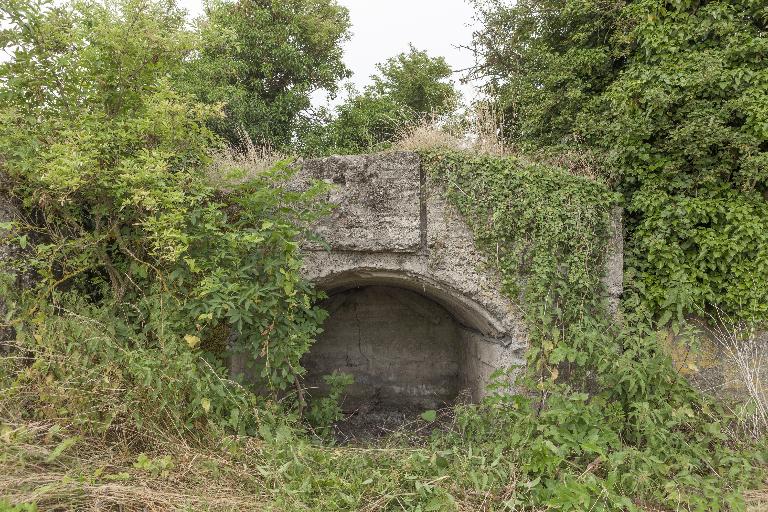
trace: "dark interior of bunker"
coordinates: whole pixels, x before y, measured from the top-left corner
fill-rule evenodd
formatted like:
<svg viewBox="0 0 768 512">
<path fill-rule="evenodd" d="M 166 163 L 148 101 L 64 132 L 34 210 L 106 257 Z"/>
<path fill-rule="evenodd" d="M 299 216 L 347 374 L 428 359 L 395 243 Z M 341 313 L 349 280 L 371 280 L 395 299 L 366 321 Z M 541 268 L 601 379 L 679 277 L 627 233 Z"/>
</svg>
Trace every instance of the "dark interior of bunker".
<svg viewBox="0 0 768 512">
<path fill-rule="evenodd" d="M 459 393 L 461 385 L 461 326 L 441 305 L 418 293 L 401 288 L 388 286 L 362 286 L 334 293 L 320 305 L 330 313 L 320 335 L 303 362 L 307 372 L 306 383 L 312 393 L 323 394 L 325 385 L 322 377 L 335 371 L 352 374 L 355 383 L 347 388 L 341 408 L 346 414 L 362 410 L 368 412 L 436 409 L 453 401 Z"/>
</svg>

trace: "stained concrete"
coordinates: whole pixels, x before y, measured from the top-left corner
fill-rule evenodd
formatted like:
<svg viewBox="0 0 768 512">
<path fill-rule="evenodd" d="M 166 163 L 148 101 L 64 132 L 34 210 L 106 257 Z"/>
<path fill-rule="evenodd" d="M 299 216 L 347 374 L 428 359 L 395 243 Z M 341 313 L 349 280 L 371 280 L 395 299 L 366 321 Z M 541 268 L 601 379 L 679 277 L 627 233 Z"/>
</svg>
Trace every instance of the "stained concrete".
<svg viewBox="0 0 768 512">
<path fill-rule="evenodd" d="M 468 390 L 473 399 L 478 400 L 484 395 L 492 373 L 500 367 L 523 366 L 527 337 L 519 307 L 502 294 L 499 288 L 500 278 L 475 246 L 472 233 L 457 210 L 444 199 L 441 186 L 430 178 L 421 167 L 418 154 L 406 152 L 392 152 L 370 155 L 333 157 L 305 162 L 294 179 L 293 186 L 300 189 L 318 178 L 334 185 L 325 199 L 336 205 L 333 214 L 317 223 L 316 230 L 323 238 L 330 250 L 308 243 L 304 247 L 304 275 L 332 295 L 366 287 L 398 288 L 419 295 L 443 309 L 448 316 L 444 321 L 448 325 L 455 324 L 458 328 L 460 367 L 458 382 L 459 388 Z M 325 333 L 304 360 L 312 368 L 308 379 L 316 383 L 315 370 L 328 367 L 312 361 L 325 344 L 341 347 L 345 341 L 328 341 L 337 335 Z M 418 382 L 404 378 L 400 393 L 403 403 L 417 402 L 426 400 Z M 404 351 L 403 360 L 420 361 L 415 345 L 398 344 Z M 337 320 L 332 313 L 329 323 L 338 334 Z M 388 381 L 389 376 L 380 375 L 381 381 Z M 448 395 L 436 393 L 442 400 Z M 371 383 L 373 376 L 364 377 Z"/>
<path fill-rule="evenodd" d="M 333 251 L 404 253 L 415 253 L 421 248 L 421 173 L 417 155 L 409 153 L 390 153 L 388 154 L 334 157 L 305 161 L 300 171 L 293 179 L 293 187 L 304 188 L 312 181 L 320 179 L 334 185 L 325 199 L 335 206 L 334 212 L 317 223 L 314 231 L 328 243 Z M 309 244 L 307 248 L 317 250 L 322 248 Z"/>
<path fill-rule="evenodd" d="M 350 392 L 352 402 L 377 385 L 391 394 L 398 388 L 403 404 L 410 401 L 426 403 L 429 389 L 442 400 L 455 391 L 454 384 L 446 385 L 446 393 L 434 390 L 434 369 L 428 366 L 416 371 L 423 364 L 421 346 L 408 333 L 414 329 L 431 350 L 437 350 L 436 340 L 414 326 L 418 314 L 400 309 L 399 319 L 392 316 L 393 306 L 381 293 L 378 307 L 367 289 L 400 288 L 403 296 L 417 294 L 447 314 L 434 316 L 449 329 L 456 329 L 458 342 L 458 387 L 469 391 L 474 401 L 482 398 L 494 372 L 499 368 L 522 367 L 527 346 L 527 334 L 520 307 L 500 291 L 501 278 L 475 245 L 473 234 L 457 210 L 444 197 L 441 184 L 423 171 L 418 154 L 407 152 L 389 152 L 369 155 L 341 156 L 305 161 L 291 184 L 300 190 L 319 178 L 331 184 L 332 188 L 325 199 L 337 206 L 332 214 L 317 224 L 316 231 L 325 241 L 329 250 L 312 243 L 304 244 L 304 275 L 333 296 L 342 296 L 356 290 L 365 294 L 369 320 L 360 324 L 361 329 L 382 330 L 376 314 L 387 324 L 390 337 L 399 337 L 400 341 L 379 340 L 376 333 L 361 333 L 365 346 L 382 345 L 387 352 L 402 351 L 397 357 L 401 383 L 395 387 L 390 367 L 375 360 L 361 378 L 361 385 Z M 338 310 L 327 321 L 328 330 L 305 358 L 311 382 L 319 383 L 319 372 L 343 366 L 342 354 L 348 354 L 355 341 L 357 322 Z M 612 309 L 617 306 L 622 287 L 621 220 L 619 215 L 614 217 L 604 280 Z M 453 336 L 440 336 L 448 346 L 453 347 Z M 425 384 L 413 379 L 422 373 Z"/>
<path fill-rule="evenodd" d="M 330 314 L 322 333 L 303 363 L 308 372 L 307 384 L 312 394 L 315 389 L 324 390 L 322 376 L 337 371 L 353 374 L 355 382 L 348 390 L 342 407 L 350 412 L 362 407 L 368 410 L 391 410 L 410 406 L 421 409 L 436 408 L 455 399 L 461 387 L 463 348 L 461 327 L 444 308 L 420 294 L 401 288 L 382 286 L 369 286 L 343 291 L 333 295 L 321 304 Z"/>
<path fill-rule="evenodd" d="M 455 207 L 445 200 L 441 184 L 426 173 L 417 154 L 409 152 L 390 152 L 377 154 L 334 157 L 305 161 L 289 185 L 298 190 L 308 187 L 314 180 L 324 180 L 333 186 L 324 199 L 335 205 L 334 213 L 318 222 L 314 229 L 326 245 L 304 242 L 304 275 L 331 296 L 324 305 L 331 313 L 324 332 L 304 359 L 308 383 L 322 389 L 322 374 L 337 370 L 349 371 L 359 380 L 348 392 L 347 406 L 386 407 L 434 407 L 466 389 L 473 401 L 483 398 L 495 370 L 523 367 L 528 338 L 520 307 L 500 291 L 501 278 L 493 269 L 493 265 L 475 246 L 473 234 Z M 622 289 L 621 218 L 615 215 L 604 280 L 614 309 Z M 241 365 L 233 361 L 233 370 Z"/>
<path fill-rule="evenodd" d="M 686 318 L 692 337 L 668 331 L 662 342 L 672 359 L 675 366 L 681 374 L 685 375 L 694 386 L 702 391 L 725 399 L 731 403 L 740 403 L 751 399 L 764 401 L 768 394 L 768 348 L 768 331 L 761 329 L 754 330 L 734 323 L 725 316 L 704 318 L 691 315 Z"/>
</svg>

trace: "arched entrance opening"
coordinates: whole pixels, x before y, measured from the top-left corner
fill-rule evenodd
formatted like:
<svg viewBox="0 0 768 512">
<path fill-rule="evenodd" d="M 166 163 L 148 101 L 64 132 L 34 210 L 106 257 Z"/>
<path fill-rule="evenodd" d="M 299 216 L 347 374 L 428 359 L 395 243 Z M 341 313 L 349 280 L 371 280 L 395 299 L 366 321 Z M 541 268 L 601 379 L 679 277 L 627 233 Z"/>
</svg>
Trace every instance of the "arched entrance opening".
<svg viewBox="0 0 768 512">
<path fill-rule="evenodd" d="M 398 287 L 374 285 L 343 290 L 333 294 L 320 305 L 330 313 L 322 333 L 303 362 L 307 372 L 306 384 L 312 389 L 324 389 L 322 376 L 337 371 L 351 374 L 356 381 L 347 389 L 343 404 L 344 411 L 374 410 L 433 409 L 453 401 L 459 393 L 461 386 L 461 327 L 443 307 L 423 295 Z"/>
<path fill-rule="evenodd" d="M 375 269 L 358 269 L 325 277 L 315 283 L 329 295 L 320 305 L 330 313 L 322 333 L 301 362 L 307 370 L 305 383 L 313 396 L 323 395 L 326 389 L 323 376 L 336 371 L 352 374 L 356 382 L 348 389 L 341 407 L 345 412 L 364 411 L 412 411 L 437 408 L 453 401 L 462 391 L 467 390 L 469 398 L 476 400 L 482 396 L 490 376 L 506 349 L 500 340 L 497 320 L 479 305 L 441 283 L 400 271 Z"/>
</svg>

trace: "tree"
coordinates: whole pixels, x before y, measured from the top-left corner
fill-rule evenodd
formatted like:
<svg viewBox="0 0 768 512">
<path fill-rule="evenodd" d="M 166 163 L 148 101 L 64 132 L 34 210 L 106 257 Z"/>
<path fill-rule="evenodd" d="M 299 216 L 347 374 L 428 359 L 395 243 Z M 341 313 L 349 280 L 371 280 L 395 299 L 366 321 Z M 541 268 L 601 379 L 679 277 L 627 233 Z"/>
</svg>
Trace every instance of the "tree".
<svg viewBox="0 0 768 512">
<path fill-rule="evenodd" d="M 617 49 L 615 43 L 618 21 L 626 2 L 575 0 L 523 0 L 514 4 L 501 0 L 475 1 L 484 27 L 475 33 L 475 45 L 478 61 L 473 73 L 487 80 L 487 89 L 496 100 L 504 115 L 504 135 L 524 150 L 578 142 L 581 134 L 575 129 L 579 112 L 591 112 L 593 103 L 615 79 L 626 59 Z"/>
<path fill-rule="evenodd" d="M 306 152 L 318 154 L 339 153 L 357 153 L 374 150 L 394 141 L 398 135 L 408 127 L 431 117 L 440 117 L 455 111 L 459 101 L 459 94 L 450 78 L 452 71 L 443 57 L 430 57 L 426 52 L 417 50 L 412 45 L 409 52 L 400 54 L 378 65 L 379 74 L 371 77 L 373 83 L 365 88 L 362 93 L 348 88 L 348 99 L 336 108 L 335 115 L 326 115 L 325 123 L 306 126 L 299 140 Z"/>
<path fill-rule="evenodd" d="M 768 155 L 768 79 L 765 3 L 748 0 L 696 2 L 569 0 L 525 0 L 512 5 L 496 0 L 479 3 L 484 26 L 475 39 L 480 59 L 476 72 L 486 77 L 506 115 L 506 135 L 525 150 L 555 152 L 568 148 L 596 153 L 606 179 L 613 181 L 625 196 L 627 216 L 626 275 L 631 295 L 664 322 L 714 304 L 741 318 L 768 319 Z"/>
<path fill-rule="evenodd" d="M 342 43 L 350 36 L 348 11 L 334 0 L 212 0 L 206 7 L 206 15 L 198 21 L 198 31 L 201 38 L 201 48 L 179 76 L 177 82 L 182 89 L 193 93 L 202 101 L 209 104 L 223 103 L 226 116 L 212 123 L 214 130 L 236 146 L 241 142 L 241 128 L 255 143 L 283 147 L 290 143 L 301 113 L 310 106 L 310 96 L 313 91 L 323 88 L 335 92 L 338 81 L 350 75 L 342 60 Z"/>
<path fill-rule="evenodd" d="M 411 110 L 412 114 L 417 117 L 432 115 L 439 116 L 453 111 L 457 105 L 459 96 L 450 78 L 452 74 L 452 70 L 443 57 L 431 57 L 424 51 L 418 50 L 411 45 L 408 53 L 401 53 L 376 66 L 380 74 L 372 76 L 373 84 L 370 90 L 380 96 L 385 96 Z"/>
<path fill-rule="evenodd" d="M 221 143 L 207 125 L 219 115 L 216 109 L 175 90 L 170 77 L 180 72 L 194 48 L 195 39 L 184 28 L 184 12 L 164 0 L 76 0 L 55 5 L 34 0 L 21 0 L 0 6 L 0 21 L 6 25 L 1 46 L 12 53 L 12 59 L 0 65 L 0 174 L 23 213 L 11 230 L 20 247 L 29 249 L 12 264 L 36 277 L 34 286 L 26 290 L 14 308 L 21 346 L 33 353 L 54 348 L 102 364 L 113 361 L 137 387 L 155 398 L 159 410 L 170 404 L 188 420 L 210 418 L 239 431 L 248 396 L 221 384 L 223 375 L 211 375 L 212 366 L 225 373 L 215 353 L 201 351 L 219 326 L 238 332 L 238 348 L 249 353 L 268 389 L 279 390 L 298 384 L 299 360 L 311 343 L 324 313 L 315 307 L 313 287 L 299 276 L 301 261 L 297 240 L 322 208 L 314 190 L 297 194 L 279 186 L 288 171 L 283 167 L 264 172 L 245 183 L 228 185 L 226 193 L 213 185 L 207 174 L 212 153 Z M 39 346 L 30 317 L 56 316 L 49 325 L 60 323 L 58 315 L 69 308 L 81 314 L 71 325 L 90 321 L 85 316 L 92 313 L 110 341 L 94 343 L 77 335 L 46 338 L 46 347 Z M 3 259 L 0 274 L 0 286 L 9 263 Z M 268 357 L 259 355 L 269 345 Z M 34 251 L 26 244 L 34 238 Z"/>
</svg>

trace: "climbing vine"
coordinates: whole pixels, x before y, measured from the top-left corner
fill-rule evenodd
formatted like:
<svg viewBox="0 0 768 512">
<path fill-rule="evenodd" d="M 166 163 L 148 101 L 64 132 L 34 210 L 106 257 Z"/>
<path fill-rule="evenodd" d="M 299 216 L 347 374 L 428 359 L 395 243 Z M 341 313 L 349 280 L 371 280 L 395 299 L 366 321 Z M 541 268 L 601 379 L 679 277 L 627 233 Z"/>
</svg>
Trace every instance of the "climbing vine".
<svg viewBox="0 0 768 512">
<path fill-rule="evenodd" d="M 478 408 L 469 408 L 459 419 L 462 441 L 511 453 L 527 479 L 526 502 L 566 510 L 637 510 L 641 502 L 699 510 L 743 509 L 742 489 L 756 480 L 755 453 L 736 447 L 723 432 L 736 421 L 711 400 L 697 392 L 676 372 L 659 344 L 661 332 L 630 311 L 624 311 L 621 326 L 609 314 L 601 281 L 611 211 L 620 199 L 604 185 L 559 169 L 514 158 L 501 158 L 457 152 L 424 152 L 421 159 L 431 176 L 443 184 L 448 199 L 460 210 L 475 233 L 477 243 L 501 277 L 505 292 L 523 307 L 529 331 L 528 369 L 517 376 L 516 385 L 525 392 L 517 396 L 498 394 Z"/>
<path fill-rule="evenodd" d="M 473 229 L 478 246 L 488 254 L 490 262 L 500 274 L 503 291 L 522 306 L 534 338 L 543 342 L 533 350 L 547 349 L 569 329 L 576 329 L 588 319 L 605 325 L 607 308 L 602 288 L 600 269 L 604 268 L 611 211 L 618 203 L 619 197 L 599 182 L 573 176 L 563 170 L 514 158 L 504 158 L 451 152 L 423 154 L 423 160 L 435 178 L 443 184 L 448 199 L 455 204 Z M 551 372 L 559 373 L 557 366 L 560 357 L 578 359 L 569 347 L 559 346 Z M 548 360 L 543 357 L 536 357 L 533 362 L 543 366 Z"/>
<path fill-rule="evenodd" d="M 613 181 L 625 197 L 626 295 L 650 317 L 666 321 L 717 309 L 740 321 L 758 324 L 768 322 L 768 192 L 768 65 L 768 14 L 765 1 L 743 0 L 678 1 L 478 0 L 479 26 L 474 38 L 479 57 L 476 74 L 488 78 L 488 92 L 504 115 L 503 135 L 517 148 L 557 155 L 582 155 L 571 162 L 591 161 L 590 171 Z"/>
</svg>

